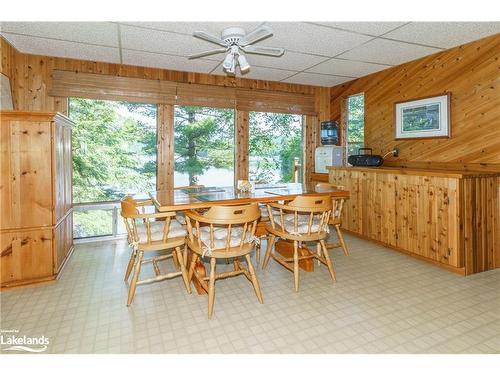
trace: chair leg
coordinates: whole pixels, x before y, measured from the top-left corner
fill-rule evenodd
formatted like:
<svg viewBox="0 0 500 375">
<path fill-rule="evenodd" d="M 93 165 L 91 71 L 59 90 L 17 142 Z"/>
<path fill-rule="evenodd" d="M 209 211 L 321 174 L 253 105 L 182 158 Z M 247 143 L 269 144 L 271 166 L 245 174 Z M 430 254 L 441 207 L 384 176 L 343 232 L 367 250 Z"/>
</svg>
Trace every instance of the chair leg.
<svg viewBox="0 0 500 375">
<path fill-rule="evenodd" d="M 321 257 L 321 252 L 322 252 L 321 248 L 321 244 L 318 242 L 316 246 L 317 248 L 317 256 L 320 257 Z M 318 258 L 317 262 L 318 268 L 321 264 L 321 262 Z"/>
<path fill-rule="evenodd" d="M 187 261 L 188 263 L 188 247 L 186 243 L 184 246 L 184 248 L 183 259 L 185 263 L 185 267 L 187 268 L 188 266 Z"/>
<path fill-rule="evenodd" d="M 181 268 L 179 266 L 179 260 L 177 256 L 177 252 L 174 251 L 172 255 L 172 259 L 175 267 L 177 269 Z"/>
<path fill-rule="evenodd" d="M 294 241 L 294 268 L 293 266 L 294 272 L 294 277 L 295 291 L 298 292 L 299 288 L 299 270 L 298 249 L 298 245 L 297 241 Z"/>
<path fill-rule="evenodd" d="M 210 261 L 210 273 L 209 278 L 208 299 L 208 316 L 210 320 L 211 316 L 212 318 L 214 305 L 215 291 L 215 280 L 216 262 L 216 258 L 211 258 Z"/>
<path fill-rule="evenodd" d="M 251 262 L 251 258 L 249 254 L 245 255 L 245 257 L 247 262 L 248 268 L 251 278 L 252 284 L 254 288 L 257 297 L 260 303 L 263 304 L 263 299 L 261 290 L 255 273 L 255 270 Z"/>
<path fill-rule="evenodd" d="M 257 268 L 260 263 L 261 244 L 259 243 L 256 247 L 255 252 L 256 250 L 256 258 L 255 256 L 256 262 L 256 267 L 257 265 Z"/>
<path fill-rule="evenodd" d="M 349 254 L 347 247 L 344 240 L 343 235 L 340 229 L 340 225 L 335 225 L 335 227 L 339 240 L 340 243 L 344 253 L 344 255 L 348 256 Z"/>
<path fill-rule="evenodd" d="M 188 281 L 191 282 L 193 277 L 194 271 L 198 258 L 198 254 L 192 252 L 192 257 L 188 273 Z"/>
<path fill-rule="evenodd" d="M 334 268 L 331 260 L 329 256 L 328 250 L 327 248 L 324 240 L 320 240 L 321 246 L 323 251 L 324 257 L 326 261 L 329 272 L 333 280 L 336 281 L 336 278 Z"/>
<path fill-rule="evenodd" d="M 124 279 L 125 282 L 127 282 L 134 265 L 136 257 L 136 252 L 137 251 L 133 250 L 130 257 L 127 267 Z"/>
<path fill-rule="evenodd" d="M 187 272 L 185 264 L 185 259 L 184 261 L 183 257 L 180 246 L 175 249 L 178 258 L 182 276 L 187 292 L 190 294 L 192 293 L 190 283 Z"/>
<path fill-rule="evenodd" d="M 265 269 L 267 266 L 269 262 L 270 257 L 272 250 L 272 248 L 276 239 L 276 236 L 272 235 L 271 234 L 268 238 L 267 244 L 265 257 L 263 262 L 262 269 Z"/>
<path fill-rule="evenodd" d="M 136 288 L 136 285 L 140 271 L 142 263 L 142 260 L 144 253 L 143 251 L 139 251 L 138 254 L 138 258 L 136 263 L 135 266 L 133 275 L 129 289 L 128 295 L 127 306 L 130 306 L 134 297 Z"/>
</svg>

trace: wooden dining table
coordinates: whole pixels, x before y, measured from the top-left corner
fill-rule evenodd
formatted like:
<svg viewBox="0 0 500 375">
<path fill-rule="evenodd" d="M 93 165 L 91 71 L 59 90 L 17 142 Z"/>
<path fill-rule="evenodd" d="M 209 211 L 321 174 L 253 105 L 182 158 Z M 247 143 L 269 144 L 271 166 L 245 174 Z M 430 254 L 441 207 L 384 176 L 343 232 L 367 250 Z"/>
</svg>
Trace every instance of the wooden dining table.
<svg viewBox="0 0 500 375">
<path fill-rule="evenodd" d="M 176 211 L 183 211 L 193 209 L 197 209 L 208 208 L 215 205 L 238 205 L 252 203 L 261 203 L 283 201 L 289 201 L 300 195 L 312 195 L 325 194 L 334 197 L 338 197 L 349 198 L 349 192 L 344 190 L 340 190 L 327 187 L 311 187 L 301 183 L 281 183 L 277 184 L 269 184 L 255 185 L 251 192 L 239 192 L 235 186 L 225 187 L 204 187 L 164 190 L 159 190 L 149 194 L 157 210 L 161 212 Z"/>
<path fill-rule="evenodd" d="M 241 192 L 235 186 L 225 187 L 190 187 L 167 190 L 160 190 L 148 193 L 157 210 L 161 212 L 182 211 L 208 208 L 217 205 L 240 205 L 252 203 L 265 203 L 283 201 L 290 201 L 301 195 L 328 195 L 332 197 L 349 198 L 350 192 L 325 186 L 310 186 L 300 183 L 280 183 L 276 184 L 256 184 L 250 192 Z M 293 249 L 293 244 L 281 239 L 275 243 L 275 249 L 286 257 Z M 312 260 L 298 262 L 301 268 L 309 272 L 313 270 Z M 202 277 L 207 274 L 202 262 L 198 261 L 195 271 Z M 259 222 L 256 235 L 260 236 L 265 233 L 265 222 Z M 194 280 L 198 295 L 207 293 Z M 304 245 L 304 251 L 311 251 Z"/>
</svg>

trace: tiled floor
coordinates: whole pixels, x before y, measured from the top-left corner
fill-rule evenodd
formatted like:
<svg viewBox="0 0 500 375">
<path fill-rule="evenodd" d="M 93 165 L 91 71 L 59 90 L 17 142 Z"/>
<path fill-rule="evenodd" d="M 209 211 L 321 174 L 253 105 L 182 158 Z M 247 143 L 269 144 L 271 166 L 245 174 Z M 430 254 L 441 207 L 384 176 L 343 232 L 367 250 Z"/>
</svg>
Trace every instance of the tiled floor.
<svg viewBox="0 0 500 375">
<path fill-rule="evenodd" d="M 312 273 L 302 273 L 299 293 L 293 292 L 293 275 L 272 261 L 268 269 L 258 273 L 264 297 L 264 305 L 259 304 L 249 282 L 242 276 L 216 282 L 215 314 L 212 320 L 207 320 L 207 296 L 187 295 L 180 278 L 139 287 L 133 304 L 129 309 L 125 305 L 127 289 L 122 279 L 129 252 L 124 242 L 78 245 L 61 279 L 53 284 L 1 293 L 1 329 L 19 329 L 18 335 L 36 336 L 42 334 L 50 338 L 49 353 L 500 353 L 500 269 L 475 275 L 465 278 L 377 245 L 352 237 L 346 237 L 352 254 L 346 258 L 338 249 L 333 254 L 338 280 L 333 284 L 324 265 Z"/>
</svg>

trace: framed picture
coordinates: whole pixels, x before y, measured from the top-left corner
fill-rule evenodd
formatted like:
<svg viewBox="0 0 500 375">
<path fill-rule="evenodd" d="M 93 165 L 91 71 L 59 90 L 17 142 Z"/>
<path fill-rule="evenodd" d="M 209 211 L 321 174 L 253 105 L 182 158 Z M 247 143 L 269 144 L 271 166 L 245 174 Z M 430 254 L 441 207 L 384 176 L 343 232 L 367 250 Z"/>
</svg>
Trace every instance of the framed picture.
<svg viewBox="0 0 500 375">
<path fill-rule="evenodd" d="M 401 139 L 428 138 L 437 138 L 450 137 L 450 93 L 443 95 L 402 102 L 395 103 L 395 139 Z"/>
</svg>

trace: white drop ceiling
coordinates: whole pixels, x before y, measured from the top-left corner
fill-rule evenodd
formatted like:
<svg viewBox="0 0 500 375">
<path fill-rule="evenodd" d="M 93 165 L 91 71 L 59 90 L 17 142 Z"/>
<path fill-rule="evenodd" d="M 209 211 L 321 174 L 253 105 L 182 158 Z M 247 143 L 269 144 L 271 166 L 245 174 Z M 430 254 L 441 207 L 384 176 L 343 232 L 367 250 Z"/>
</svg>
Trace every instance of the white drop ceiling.
<svg viewBox="0 0 500 375">
<path fill-rule="evenodd" d="M 403 63 L 500 32 L 500 22 L 266 22 L 274 31 L 274 36 L 255 44 L 285 48 L 285 54 L 278 58 L 247 54 L 251 66 L 250 72 L 242 77 L 257 79 L 323 86 L 332 86 Z M 221 64 L 225 54 L 212 55 L 201 59 L 187 60 L 188 55 L 216 48 L 216 45 L 193 37 L 192 32 L 200 30 L 218 35 L 226 27 L 239 26 L 249 31 L 265 22 L 236 22 L 0 22 L 0 34 L 21 52 L 26 53 L 160 68 L 223 75 Z"/>
</svg>

